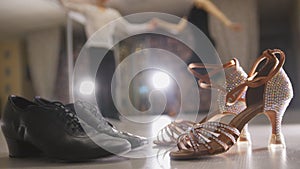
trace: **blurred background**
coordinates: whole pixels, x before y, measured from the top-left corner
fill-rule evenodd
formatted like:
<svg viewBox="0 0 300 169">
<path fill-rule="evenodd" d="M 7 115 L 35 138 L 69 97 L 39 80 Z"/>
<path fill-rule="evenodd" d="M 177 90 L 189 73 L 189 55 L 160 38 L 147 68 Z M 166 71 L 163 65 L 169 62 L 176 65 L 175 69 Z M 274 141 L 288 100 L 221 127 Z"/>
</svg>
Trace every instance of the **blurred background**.
<svg viewBox="0 0 300 169">
<path fill-rule="evenodd" d="M 58 3 L 54 0 L 0 0 L 0 107 L 2 111 L 8 95 L 13 94 L 31 98 L 37 95 L 50 99 L 60 100 L 66 103 L 69 101 L 69 86 L 67 44 L 67 22 L 68 16 Z M 295 96 L 289 108 L 294 109 L 300 108 L 299 86 L 300 82 L 300 69 L 296 67 L 300 66 L 300 50 L 299 46 L 300 32 L 300 0 L 243 0 L 212 0 L 226 15 L 234 21 L 241 23 L 243 30 L 238 33 L 234 33 L 226 28 L 213 17 L 209 17 L 210 30 L 217 44 L 216 48 L 223 63 L 234 57 L 238 58 L 245 70 L 249 69 L 255 59 L 264 50 L 270 48 L 279 48 L 286 52 L 287 57 L 285 67 L 286 71 L 290 77 L 294 87 Z M 161 12 L 175 15 L 179 17 L 186 16 L 192 6 L 192 0 L 109 0 L 108 5 L 120 11 L 121 15 L 126 15 L 141 12 Z M 178 55 L 184 60 L 189 57 L 190 51 L 167 37 L 150 37 L 146 35 L 141 37 L 132 37 L 120 43 L 117 62 L 121 62 L 127 55 L 141 48 L 163 46 L 163 48 Z M 147 85 L 141 82 L 145 81 L 143 76 L 136 78 L 130 90 L 133 104 L 141 110 L 145 110 L 149 107 L 147 100 Z M 71 20 L 72 34 L 72 56 L 75 61 L 86 40 L 83 26 L 75 20 Z M 177 112 L 180 100 L 177 86 L 173 84 L 173 91 L 169 98 L 179 98 L 169 102 L 166 111 L 171 115 Z M 209 94 L 204 91 L 200 91 L 201 96 L 201 109 L 208 110 Z"/>
</svg>

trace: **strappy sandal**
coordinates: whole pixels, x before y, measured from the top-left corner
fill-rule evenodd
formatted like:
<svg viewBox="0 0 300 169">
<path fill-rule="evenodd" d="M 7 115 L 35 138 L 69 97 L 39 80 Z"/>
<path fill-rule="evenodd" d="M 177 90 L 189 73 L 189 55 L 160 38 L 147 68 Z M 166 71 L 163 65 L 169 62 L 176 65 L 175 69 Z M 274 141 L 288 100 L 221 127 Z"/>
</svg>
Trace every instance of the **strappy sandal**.
<svg viewBox="0 0 300 169">
<path fill-rule="evenodd" d="M 188 69 L 198 80 L 199 87 L 206 89 L 214 88 L 218 90 L 218 101 L 219 110 L 209 114 L 198 123 L 203 123 L 207 121 L 215 121 L 227 115 L 235 115 L 244 110 L 246 107 L 244 95 L 240 96 L 238 101 L 234 104 L 230 106 L 225 105 L 225 101 L 226 93 L 230 92 L 232 89 L 245 81 L 247 77 L 247 75 L 242 68 L 241 68 L 237 59 L 233 59 L 227 63 L 222 66 L 213 64 L 206 64 L 194 63 L 190 64 Z M 157 133 L 157 139 L 152 143 L 162 146 L 167 146 L 176 144 L 178 136 L 179 136 L 186 131 L 191 127 L 197 123 L 190 121 L 182 120 L 174 121 L 163 128 Z M 208 74 L 202 74 L 198 73 L 195 69 L 206 69 L 211 71 L 209 76 L 213 76 L 224 70 L 225 71 L 226 83 L 224 86 L 220 86 L 211 82 Z M 241 141 L 250 143 L 250 135 L 248 134 L 247 127 L 245 127 L 239 140 Z"/>
<path fill-rule="evenodd" d="M 183 133 L 187 131 L 187 130 L 195 125 L 195 123 L 191 121 L 183 120 L 177 120 L 179 121 L 174 121 L 169 124 L 159 131 L 157 135 L 157 140 L 154 140 L 153 143 L 157 145 L 164 146 L 168 146 L 176 144 L 177 142 L 178 137 Z"/>
<path fill-rule="evenodd" d="M 291 83 L 288 77 L 282 68 L 285 60 L 285 54 L 280 50 L 276 49 L 274 50 L 267 50 L 258 58 L 249 74 L 250 78 L 246 81 L 235 88 L 227 94 L 226 99 L 227 105 L 232 105 L 236 102 L 243 91 L 247 89 L 246 93 L 247 107 L 246 109 L 237 115 L 227 124 L 216 122 L 208 122 L 200 124 L 197 124 L 186 133 L 180 136 L 177 141 L 178 151 L 172 152 L 170 154 L 171 159 L 186 159 L 197 158 L 209 155 L 213 155 L 225 152 L 231 148 L 236 143 L 241 131 L 246 124 L 258 114 L 263 113 L 269 118 L 272 126 L 272 133 L 269 145 L 285 146 L 284 138 L 281 131 L 281 123 L 282 117 L 293 96 L 293 92 Z M 276 54 L 280 56 L 278 60 Z M 258 67 L 262 64 L 262 68 Z"/>
</svg>

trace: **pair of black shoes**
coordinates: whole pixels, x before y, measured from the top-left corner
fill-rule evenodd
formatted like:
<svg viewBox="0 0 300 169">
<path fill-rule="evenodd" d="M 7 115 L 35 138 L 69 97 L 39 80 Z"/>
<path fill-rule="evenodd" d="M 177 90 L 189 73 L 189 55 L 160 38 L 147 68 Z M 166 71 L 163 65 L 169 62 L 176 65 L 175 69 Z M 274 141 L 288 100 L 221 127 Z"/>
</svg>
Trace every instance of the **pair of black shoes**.
<svg viewBox="0 0 300 169">
<path fill-rule="evenodd" d="M 17 96 L 9 96 L 2 118 L 2 130 L 7 142 L 10 157 L 29 157 L 42 155 L 51 158 L 68 161 L 82 161 L 104 157 L 107 157 L 112 155 L 126 153 L 133 149 L 140 147 L 148 143 L 147 139 L 124 132 L 120 132 L 104 119 L 96 107 L 88 103 L 79 101 L 74 104 L 65 105 L 59 102 L 51 102 L 42 98 L 36 97 L 33 102 Z M 80 111 L 80 119 L 75 112 Z"/>
</svg>

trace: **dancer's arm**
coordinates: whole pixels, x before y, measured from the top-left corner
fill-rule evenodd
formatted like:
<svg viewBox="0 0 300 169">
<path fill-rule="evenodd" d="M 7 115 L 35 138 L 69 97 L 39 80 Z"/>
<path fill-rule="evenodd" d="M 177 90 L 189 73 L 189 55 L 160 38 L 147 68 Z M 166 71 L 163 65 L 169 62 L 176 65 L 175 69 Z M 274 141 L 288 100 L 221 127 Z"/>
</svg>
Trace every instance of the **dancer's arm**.
<svg viewBox="0 0 300 169">
<path fill-rule="evenodd" d="M 86 10 L 86 2 L 82 0 L 71 0 L 73 1 L 67 0 L 59 0 L 62 6 L 70 10 L 82 13 Z"/>
<path fill-rule="evenodd" d="M 120 14 L 118 12 L 119 17 L 117 27 L 123 30 L 129 34 L 142 33 L 147 33 L 145 32 L 150 31 L 154 29 L 156 28 L 154 27 L 156 27 L 154 22 L 152 21 L 151 21 L 144 23 L 139 24 L 133 23 L 129 23 L 126 19 L 122 18 Z"/>
<path fill-rule="evenodd" d="M 195 3 L 196 7 L 201 8 L 208 12 L 210 14 L 211 14 L 221 21 L 224 25 L 231 29 L 235 31 L 237 31 L 241 30 L 241 28 L 240 24 L 235 23 L 230 20 L 222 11 L 209 0 L 195 0 Z"/>
<path fill-rule="evenodd" d="M 177 34 L 183 31 L 186 27 L 188 22 L 184 16 L 179 22 L 178 24 L 171 23 L 160 19 L 158 18 L 154 18 L 153 21 L 157 26 L 158 27 L 159 27 L 173 34 Z"/>
</svg>

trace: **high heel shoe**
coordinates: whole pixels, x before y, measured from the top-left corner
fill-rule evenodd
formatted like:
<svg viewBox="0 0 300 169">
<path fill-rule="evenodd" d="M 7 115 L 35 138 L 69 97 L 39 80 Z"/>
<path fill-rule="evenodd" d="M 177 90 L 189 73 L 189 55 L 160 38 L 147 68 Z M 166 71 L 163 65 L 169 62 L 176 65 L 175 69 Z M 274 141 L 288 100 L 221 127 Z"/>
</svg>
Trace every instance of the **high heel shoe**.
<svg viewBox="0 0 300 169">
<path fill-rule="evenodd" d="M 217 89 L 218 93 L 218 97 L 217 101 L 218 105 L 218 109 L 204 118 L 199 122 L 200 124 L 209 121 L 215 121 L 227 115 L 235 115 L 242 111 L 246 108 L 246 105 L 244 97 L 245 92 L 241 93 L 239 100 L 234 104 L 229 106 L 225 104 L 226 94 L 232 90 L 232 89 L 241 84 L 247 79 L 247 75 L 240 65 L 237 59 L 232 59 L 231 61 L 221 66 L 219 65 L 208 64 L 192 63 L 189 65 L 188 70 L 198 79 L 198 83 L 199 87 L 206 89 L 211 89 L 209 88 Z M 191 127 L 197 123 L 191 121 L 183 120 L 177 120 L 179 121 L 174 121 L 163 128 L 158 132 L 156 141 L 154 139 L 154 144 L 165 146 L 172 145 L 176 144 L 178 136 L 179 136 Z M 226 82 L 223 86 L 218 85 L 210 81 L 210 77 L 222 72 L 224 70 Z M 239 139 L 241 141 L 249 143 L 251 142 L 247 127 L 245 127 Z M 206 69 L 211 72 L 209 74 L 202 74 L 198 73 L 195 69 Z"/>
<path fill-rule="evenodd" d="M 257 115 L 264 112 L 270 119 L 272 126 L 272 136 L 269 144 L 284 145 L 283 138 L 281 131 L 281 120 L 283 115 L 293 96 L 293 92 L 291 83 L 288 77 L 282 68 L 285 60 L 285 56 L 283 52 L 277 49 L 273 50 L 267 50 L 258 58 L 249 74 L 250 76 L 248 80 L 236 87 L 226 95 L 226 105 L 233 105 L 239 98 L 242 92 L 246 90 L 246 100 L 247 108 L 236 116 L 227 124 L 216 122 L 208 122 L 195 125 L 186 133 L 180 136 L 177 141 L 178 151 L 171 152 L 169 156 L 173 159 L 187 159 L 196 158 L 209 155 L 213 155 L 225 152 L 231 148 L 236 143 L 241 131 L 246 124 Z M 277 58 L 276 54 L 280 55 L 279 59 Z"/>
</svg>

